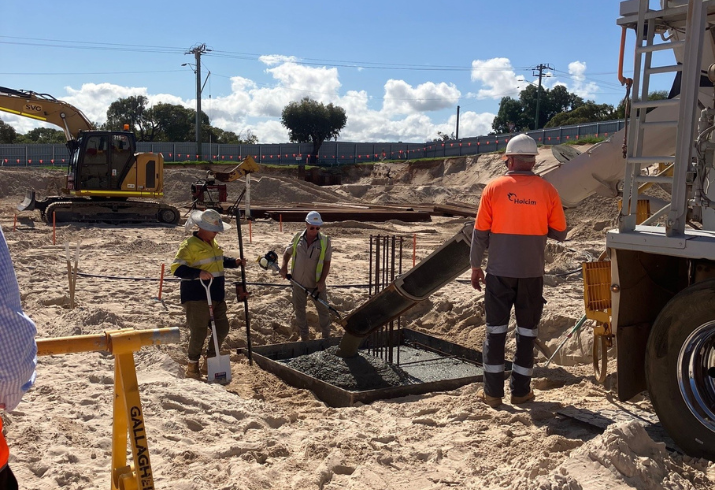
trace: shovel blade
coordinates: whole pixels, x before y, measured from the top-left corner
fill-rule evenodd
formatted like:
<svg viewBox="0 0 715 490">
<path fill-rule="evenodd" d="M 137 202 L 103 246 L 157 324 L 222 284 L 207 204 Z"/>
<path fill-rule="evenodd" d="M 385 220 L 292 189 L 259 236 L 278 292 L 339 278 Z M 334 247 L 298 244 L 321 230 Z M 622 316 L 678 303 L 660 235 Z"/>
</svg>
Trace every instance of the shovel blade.
<svg viewBox="0 0 715 490">
<path fill-rule="evenodd" d="M 219 355 L 214 357 L 209 357 L 207 360 L 208 373 L 207 380 L 210 383 L 228 384 L 231 380 L 231 376 L 230 355 Z"/>
</svg>

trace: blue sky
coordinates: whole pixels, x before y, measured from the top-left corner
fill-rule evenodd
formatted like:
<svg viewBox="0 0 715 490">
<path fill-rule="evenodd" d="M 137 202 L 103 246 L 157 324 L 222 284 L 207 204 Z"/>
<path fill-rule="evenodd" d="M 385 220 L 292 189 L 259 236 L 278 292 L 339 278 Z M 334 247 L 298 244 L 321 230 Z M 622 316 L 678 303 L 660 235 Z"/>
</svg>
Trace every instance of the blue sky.
<svg viewBox="0 0 715 490">
<path fill-rule="evenodd" d="M 346 108 L 348 121 L 339 141 L 424 141 L 455 130 L 457 105 L 461 106 L 459 136 L 466 137 L 489 133 L 502 96 L 517 97 L 520 90 L 537 80 L 534 69 L 539 63 L 553 67 L 542 81 L 548 89 L 559 83 L 588 100 L 616 105 L 626 93 L 616 79 L 621 30 L 616 24 L 620 2 L 616 0 L 507 0 L 487 2 L 479 0 L 425 1 L 421 0 L 295 1 L 286 0 L 190 2 L 185 0 L 104 2 L 78 0 L 73 2 L 4 0 L 0 5 L 0 86 L 50 94 L 80 108 L 92 121 L 105 122 L 108 105 L 122 96 L 146 95 L 152 103 L 167 102 L 196 108 L 196 78 L 190 65 L 196 60 L 188 51 L 202 43 L 212 50 L 201 57 L 203 79 L 210 72 L 202 97 L 202 108 L 217 127 L 243 134 L 250 130 L 263 143 L 288 141 L 287 132 L 280 123 L 280 111 L 289 102 L 306 96 Z M 0 118 L 23 133 L 37 126 L 33 121 L 0 112 Z M 626 75 L 631 77 L 634 33 L 629 31 L 625 61 Z M 670 79 L 651 89 L 668 89 Z"/>
</svg>

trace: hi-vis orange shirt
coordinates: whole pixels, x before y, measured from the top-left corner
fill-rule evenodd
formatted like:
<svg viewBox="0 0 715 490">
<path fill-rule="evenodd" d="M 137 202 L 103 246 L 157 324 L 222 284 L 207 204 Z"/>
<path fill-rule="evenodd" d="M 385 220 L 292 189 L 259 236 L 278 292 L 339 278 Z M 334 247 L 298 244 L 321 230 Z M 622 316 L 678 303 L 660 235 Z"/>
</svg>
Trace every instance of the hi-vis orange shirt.
<svg viewBox="0 0 715 490">
<path fill-rule="evenodd" d="M 2 433 L 3 428 L 3 424 L 0 418 L 0 470 L 4 469 L 8 462 L 9 458 L 9 450 L 6 442 Z"/>
<path fill-rule="evenodd" d="M 481 267 L 484 252 L 488 249 L 487 273 L 498 276 L 518 278 L 539 277 L 544 274 L 544 250 L 547 237 L 562 241 L 566 238 L 566 223 L 564 211 L 557 191 L 551 184 L 532 172 L 522 171 L 511 171 L 489 183 L 485 188 L 481 197 L 475 224 L 470 257 L 472 267 Z"/>
</svg>

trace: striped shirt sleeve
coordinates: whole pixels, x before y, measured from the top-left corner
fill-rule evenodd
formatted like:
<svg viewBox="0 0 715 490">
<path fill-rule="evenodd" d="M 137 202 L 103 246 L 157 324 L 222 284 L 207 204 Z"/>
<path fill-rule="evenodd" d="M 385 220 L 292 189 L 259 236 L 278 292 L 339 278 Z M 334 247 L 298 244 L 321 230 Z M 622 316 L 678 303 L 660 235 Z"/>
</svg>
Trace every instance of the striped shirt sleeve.
<svg viewBox="0 0 715 490">
<path fill-rule="evenodd" d="M 36 328 L 34 323 L 22 310 L 20 294 L 18 285 L 5 237 L 0 227 L 0 406 L 7 411 L 15 409 L 24 394 L 34 383 L 36 374 L 35 370 L 37 362 L 37 348 L 35 340 Z"/>
</svg>

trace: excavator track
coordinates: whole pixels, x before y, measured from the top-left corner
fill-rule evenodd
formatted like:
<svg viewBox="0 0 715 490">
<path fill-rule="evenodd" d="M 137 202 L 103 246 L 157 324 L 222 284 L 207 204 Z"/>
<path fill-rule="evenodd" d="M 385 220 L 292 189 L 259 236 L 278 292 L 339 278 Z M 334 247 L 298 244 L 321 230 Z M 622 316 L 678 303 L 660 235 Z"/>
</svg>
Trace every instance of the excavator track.
<svg viewBox="0 0 715 490">
<path fill-rule="evenodd" d="M 178 209 L 167 204 L 154 201 L 147 201 L 109 200 L 105 201 L 89 200 L 66 200 L 52 203 L 47 206 L 43 217 L 48 224 L 52 223 L 54 214 L 55 222 L 107 223 L 114 224 L 137 224 L 156 223 L 177 224 L 181 215 Z"/>
</svg>

